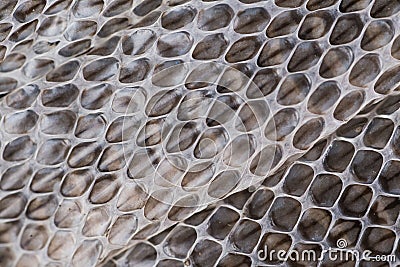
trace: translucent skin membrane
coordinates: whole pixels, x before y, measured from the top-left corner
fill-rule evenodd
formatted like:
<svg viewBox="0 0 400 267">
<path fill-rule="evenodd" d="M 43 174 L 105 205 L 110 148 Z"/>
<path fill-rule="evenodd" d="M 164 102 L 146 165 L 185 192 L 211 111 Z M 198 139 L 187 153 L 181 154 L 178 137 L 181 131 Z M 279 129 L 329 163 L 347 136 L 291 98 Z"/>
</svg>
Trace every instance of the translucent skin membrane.
<svg viewBox="0 0 400 267">
<path fill-rule="evenodd" d="M 241 263 L 245 266 L 263 265 L 256 253 L 266 245 L 271 249 L 325 249 L 336 246 L 338 239 L 346 239 L 347 245 L 361 251 L 370 250 L 377 254 L 393 254 L 398 250 L 395 227 L 400 207 L 398 181 L 398 89 L 400 64 L 399 17 L 400 6 L 397 1 L 234 0 L 218 1 L 104 0 L 15 1 L 3 0 L 0 4 L 0 113 L 2 118 L 0 172 L 0 266 L 184 266 L 231 266 Z"/>
</svg>

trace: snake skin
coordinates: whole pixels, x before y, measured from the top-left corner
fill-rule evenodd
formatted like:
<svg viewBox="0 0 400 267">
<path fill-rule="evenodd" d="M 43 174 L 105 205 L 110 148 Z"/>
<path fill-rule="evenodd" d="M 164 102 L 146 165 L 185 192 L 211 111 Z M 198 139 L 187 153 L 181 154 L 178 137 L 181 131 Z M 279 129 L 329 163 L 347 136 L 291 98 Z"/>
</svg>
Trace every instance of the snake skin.
<svg viewBox="0 0 400 267">
<path fill-rule="evenodd" d="M 400 0 L 394 0 L 102 0 L 0 0 L 0 267 L 116 266 L 137 267 L 220 266 L 400 266 L 400 126 Z M 265 247 L 278 250 L 321 250 L 336 247 L 342 238 L 348 247 L 359 251 L 370 250 L 375 255 L 395 255 L 395 261 L 333 261 L 327 257 L 314 261 L 281 261 L 277 259 L 261 260 L 257 252 Z"/>
</svg>

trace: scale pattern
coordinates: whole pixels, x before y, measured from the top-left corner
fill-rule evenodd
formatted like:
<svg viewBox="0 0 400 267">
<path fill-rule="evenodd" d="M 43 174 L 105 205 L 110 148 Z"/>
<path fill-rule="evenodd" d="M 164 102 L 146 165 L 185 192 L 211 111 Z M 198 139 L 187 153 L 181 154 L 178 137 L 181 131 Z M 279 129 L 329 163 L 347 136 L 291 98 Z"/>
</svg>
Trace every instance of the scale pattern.
<svg viewBox="0 0 400 267">
<path fill-rule="evenodd" d="M 317 262 L 286 262 L 290 266 L 387 266 L 400 264 L 399 226 L 400 196 L 400 112 L 400 2 L 396 0 L 224 0 L 220 1 L 204 0 L 1 0 L 0 5 L 0 266 L 251 266 L 283 264 L 277 260 L 263 263 L 257 257 L 257 251 L 267 245 L 273 249 L 320 250 L 336 246 L 338 239 L 344 238 L 351 248 L 396 256 L 397 262 L 331 262 L 326 258 Z"/>
</svg>

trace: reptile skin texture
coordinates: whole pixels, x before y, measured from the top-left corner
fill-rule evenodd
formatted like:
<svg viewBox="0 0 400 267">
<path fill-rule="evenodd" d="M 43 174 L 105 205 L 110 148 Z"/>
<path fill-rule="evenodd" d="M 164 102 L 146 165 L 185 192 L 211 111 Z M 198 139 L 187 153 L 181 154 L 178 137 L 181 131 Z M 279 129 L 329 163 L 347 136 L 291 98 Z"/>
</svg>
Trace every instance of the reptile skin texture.
<svg viewBox="0 0 400 267">
<path fill-rule="evenodd" d="M 348 266 L 373 267 L 400 266 L 400 0 L 51 0 L 0 0 L 0 267 L 147 267 Z M 374 255 L 391 255 L 390 260 L 377 261 L 346 259 L 332 259 L 324 255 L 313 260 L 282 260 L 276 257 L 261 259 L 258 252 L 264 248 L 288 251 L 314 250 L 320 255 L 324 249 L 342 248 L 340 242 L 345 241 L 345 247 L 361 253 L 367 249 Z"/>
</svg>

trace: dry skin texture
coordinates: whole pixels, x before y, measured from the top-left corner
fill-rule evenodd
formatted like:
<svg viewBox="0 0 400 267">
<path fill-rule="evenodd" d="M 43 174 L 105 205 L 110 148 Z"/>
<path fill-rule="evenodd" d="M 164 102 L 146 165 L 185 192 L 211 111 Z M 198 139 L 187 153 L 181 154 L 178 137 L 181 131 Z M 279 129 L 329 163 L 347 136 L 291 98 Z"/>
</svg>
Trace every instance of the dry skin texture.
<svg viewBox="0 0 400 267">
<path fill-rule="evenodd" d="M 339 239 L 345 239 L 348 247 L 359 251 L 370 250 L 375 255 L 393 255 L 400 259 L 399 231 L 400 191 L 400 86 L 400 1 L 396 0 L 143 0 L 0 0 L 0 263 L 1 267 L 44 266 L 131 266 L 138 267 L 219 266 L 223 267 L 272 265 L 283 264 L 276 258 L 261 261 L 256 252 L 264 248 L 302 251 L 308 249 L 319 251 L 336 246 Z M 286 261 L 288 266 L 389 266 L 397 263 L 324 259 L 314 261 Z"/>
</svg>

